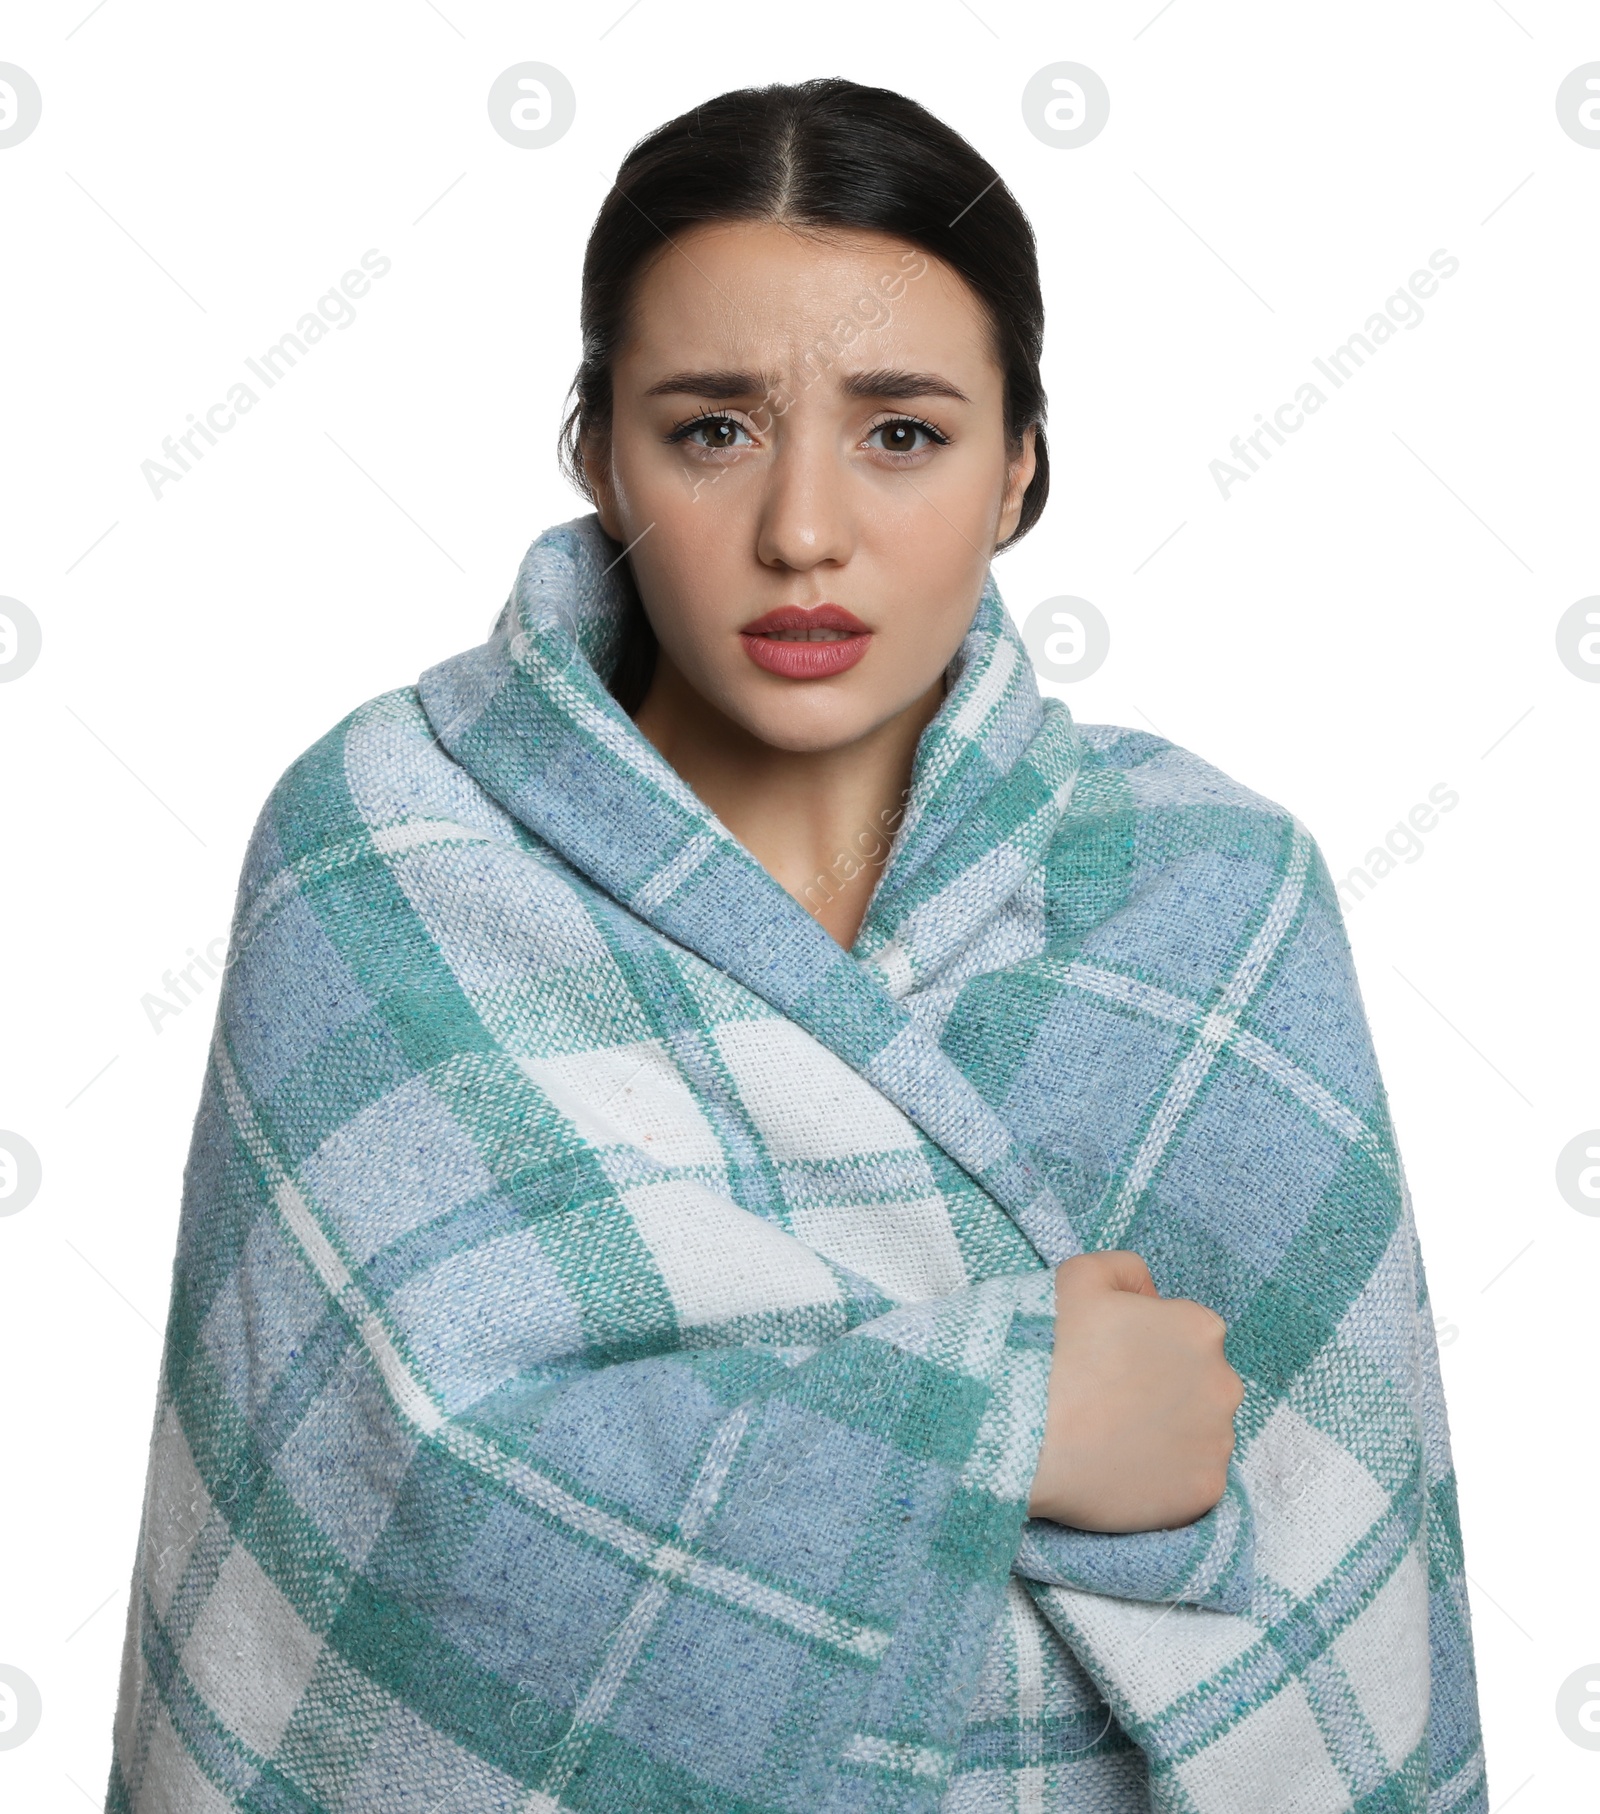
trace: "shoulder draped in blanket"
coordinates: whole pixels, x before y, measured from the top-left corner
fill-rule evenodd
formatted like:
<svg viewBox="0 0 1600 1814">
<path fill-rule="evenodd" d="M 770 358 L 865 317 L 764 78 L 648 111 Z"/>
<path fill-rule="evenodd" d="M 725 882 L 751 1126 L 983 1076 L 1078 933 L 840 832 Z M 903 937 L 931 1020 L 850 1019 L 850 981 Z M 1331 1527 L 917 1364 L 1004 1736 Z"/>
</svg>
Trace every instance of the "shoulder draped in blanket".
<svg viewBox="0 0 1600 1814">
<path fill-rule="evenodd" d="M 1037 683 L 991 578 L 917 754 L 909 799 L 855 948 L 842 950 L 662 761 L 606 690 L 631 594 L 616 548 L 586 516 L 535 541 L 489 641 L 355 710 L 285 771 L 253 831 L 189 1161 L 115 1730 L 109 1814 L 627 1814 L 1033 1810 L 1040 1814 L 1463 1814 L 1487 1807 L 1452 1466 L 1422 1263 L 1342 922 L 1323 856 L 1292 816 L 1156 735 L 1077 724 Z M 1042 1437 L 1057 1261 L 1113 1245 L 1144 1255 L 1161 1290 L 1215 1307 L 1247 1389 L 1227 1496 L 1187 1529 L 1109 1537 L 1027 1519 L 1026 1501 Z"/>
</svg>

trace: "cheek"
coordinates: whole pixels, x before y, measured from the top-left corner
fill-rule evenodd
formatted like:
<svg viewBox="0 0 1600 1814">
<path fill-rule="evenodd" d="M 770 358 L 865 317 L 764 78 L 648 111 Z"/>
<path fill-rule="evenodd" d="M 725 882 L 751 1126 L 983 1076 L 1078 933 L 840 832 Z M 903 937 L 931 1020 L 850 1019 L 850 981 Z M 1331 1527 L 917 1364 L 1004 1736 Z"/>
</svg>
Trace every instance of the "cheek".
<svg viewBox="0 0 1600 1814">
<path fill-rule="evenodd" d="M 673 576 L 685 573 L 691 580 L 718 561 L 727 566 L 730 554 L 741 546 L 741 536 L 730 533 L 736 523 L 744 527 L 754 507 L 748 476 L 734 467 L 686 461 L 676 450 L 650 445 L 623 449 L 613 465 L 626 543 L 636 543 L 635 570 L 661 575 L 675 595 L 697 589 L 681 585 Z"/>
<path fill-rule="evenodd" d="M 634 444 L 624 441 L 618 448 L 613 467 L 628 543 L 637 543 L 635 554 L 629 557 L 637 570 L 673 572 L 698 548 L 708 542 L 708 504 L 714 488 L 700 483 L 701 473 L 689 470 L 677 452 L 648 443 Z"/>
<path fill-rule="evenodd" d="M 613 441 L 612 472 L 618 495 L 628 520 L 629 539 L 641 533 L 647 524 L 666 514 L 671 515 L 692 493 L 684 481 L 680 465 L 651 438 L 630 427 L 619 428 Z"/>
<path fill-rule="evenodd" d="M 996 522 L 1003 503 L 1007 482 L 1007 459 L 1002 439 L 985 435 L 970 438 L 954 449 L 929 475 L 929 484 L 918 483 L 932 508 L 935 504 L 940 514 L 972 542 L 982 544 L 982 535 Z"/>
<path fill-rule="evenodd" d="M 730 614 L 739 615 L 739 600 L 748 592 L 747 559 L 742 543 L 719 529 L 712 511 L 679 498 L 675 505 L 662 507 L 636 524 L 631 533 L 637 536 L 650 524 L 628 556 L 641 596 L 650 602 L 650 618 L 662 643 L 683 657 L 714 646 L 725 633 Z"/>
<path fill-rule="evenodd" d="M 883 653 L 893 655 L 892 671 L 904 674 L 908 681 L 926 681 L 946 664 L 967 632 L 982 583 L 984 562 L 947 534 L 942 544 L 928 534 L 907 540 L 885 566 L 885 578 L 895 604 Z"/>
<path fill-rule="evenodd" d="M 970 610 L 990 558 L 1004 491 L 999 463 L 969 455 L 963 447 L 952 460 L 911 475 L 910 481 L 891 482 L 869 532 L 877 558 L 895 578 L 895 590 L 932 626 L 929 613 L 943 626 Z"/>
<path fill-rule="evenodd" d="M 873 508 L 864 517 L 865 538 L 879 559 L 901 574 L 916 575 L 917 594 L 925 599 L 972 594 L 992 553 L 1006 486 L 1003 451 L 963 443 L 920 470 L 881 476 L 874 485 Z"/>
</svg>

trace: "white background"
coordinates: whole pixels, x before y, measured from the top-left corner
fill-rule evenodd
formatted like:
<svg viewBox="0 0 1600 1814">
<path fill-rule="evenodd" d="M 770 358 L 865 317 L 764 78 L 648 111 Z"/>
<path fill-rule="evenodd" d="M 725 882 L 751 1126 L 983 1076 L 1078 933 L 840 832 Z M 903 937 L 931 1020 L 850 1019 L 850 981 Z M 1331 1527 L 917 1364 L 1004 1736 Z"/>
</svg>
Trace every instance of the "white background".
<svg viewBox="0 0 1600 1814">
<path fill-rule="evenodd" d="M 1155 727 L 1298 813 L 1342 876 L 1441 782 L 1461 800 L 1348 916 L 1441 1313 L 1495 1806 L 1559 1814 L 1597 1802 L 1600 1756 L 1566 1739 L 1553 1716 L 1558 1685 L 1600 1657 L 1594 1562 L 1595 1259 L 1600 1227 L 1556 1191 L 1557 1152 L 1600 1120 L 1595 1054 L 1596 686 L 1557 661 L 1556 620 L 1600 584 L 1596 542 L 1600 155 L 1560 131 L 1553 97 L 1568 70 L 1600 57 L 1600 17 L 1576 0 L 1354 0 L 1291 7 L 1239 0 L 1101 0 L 1056 10 L 992 0 L 794 6 L 603 0 L 598 12 L 469 0 L 209 6 L 9 0 L 0 47 L 43 91 L 39 129 L 0 157 L 1 587 L 42 621 L 43 656 L 0 696 L 5 918 L 0 1118 L 42 1154 L 40 1195 L 0 1224 L 0 1372 L 8 1468 L 0 1509 L 0 1658 L 40 1684 L 45 1716 L 33 1739 L 0 1757 L 0 1802 L 36 1814 L 100 1804 L 186 1149 L 215 1005 L 209 994 L 153 1031 L 141 999 L 227 927 L 246 834 L 286 764 L 351 707 L 484 637 L 530 539 L 583 507 L 556 475 L 554 441 L 575 359 L 579 263 L 588 226 L 623 151 L 659 121 L 729 86 L 834 73 L 905 90 L 963 131 L 1011 184 L 1039 232 L 1047 296 L 1053 498 L 1043 523 L 996 570 L 1014 614 L 1055 593 L 1087 596 L 1111 622 L 1110 659 L 1065 695 L 1080 719 Z M 154 498 L 140 470 L 374 246 L 394 268 L 189 474 Z M 1461 268 L 1271 461 L 1224 500 L 1208 470 L 1441 247 Z M 484 103 L 495 75 L 529 58 L 565 71 L 578 96 L 574 128 L 549 149 L 516 149 L 492 132 Z M 1019 97 L 1034 71 L 1065 58 L 1092 66 L 1111 90 L 1110 124 L 1084 148 L 1047 147 L 1025 128 Z"/>
</svg>

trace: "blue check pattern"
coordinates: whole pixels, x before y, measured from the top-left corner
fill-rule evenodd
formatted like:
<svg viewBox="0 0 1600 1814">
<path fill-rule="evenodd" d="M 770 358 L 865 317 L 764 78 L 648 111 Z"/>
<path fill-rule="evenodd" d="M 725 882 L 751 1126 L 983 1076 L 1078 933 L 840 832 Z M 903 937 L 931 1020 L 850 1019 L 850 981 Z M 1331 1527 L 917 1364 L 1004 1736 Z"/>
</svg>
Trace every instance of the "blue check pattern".
<svg viewBox="0 0 1600 1814">
<path fill-rule="evenodd" d="M 222 996 L 189 1158 L 115 1725 L 107 1814 L 578 1814 L 689 1809 L 735 1814 L 1028 1810 L 1038 1814 L 1485 1814 L 1487 1799 L 1448 1429 L 1415 1227 L 1332 883 L 1316 843 L 1289 814 L 1157 736 L 1078 724 L 1038 686 L 991 579 L 917 755 L 908 807 L 854 949 L 841 950 L 665 765 L 604 688 L 625 630 L 628 572 L 591 516 L 538 538 L 488 641 L 355 710 L 288 767 L 263 807 L 244 862 Z M 1187 1529 L 1111 1537 L 1030 1520 L 1061 1258 L 1108 1245 L 1144 1254 L 1161 1289 L 1217 1308 L 1247 1393 L 1226 1497 Z"/>
</svg>

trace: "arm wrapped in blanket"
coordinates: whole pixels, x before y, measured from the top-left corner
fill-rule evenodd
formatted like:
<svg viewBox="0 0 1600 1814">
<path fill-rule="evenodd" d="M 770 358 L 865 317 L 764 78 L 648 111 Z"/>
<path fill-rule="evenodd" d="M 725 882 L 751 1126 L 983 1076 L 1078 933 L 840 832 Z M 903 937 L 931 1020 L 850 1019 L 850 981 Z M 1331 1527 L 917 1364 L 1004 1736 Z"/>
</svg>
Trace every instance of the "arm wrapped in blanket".
<svg viewBox="0 0 1600 1814">
<path fill-rule="evenodd" d="M 545 946 L 573 888 L 480 802 L 453 801 L 460 818 L 373 840 L 341 817 L 343 728 L 281 783 L 252 840 L 188 1169 L 115 1736 L 110 1813 L 381 1809 L 931 1808 L 939 1798 L 1009 1577 L 1042 1435 L 1053 1315 L 1052 1273 L 1037 1264 L 903 1305 L 775 1222 L 740 1208 L 661 1116 L 669 1068 L 633 1057 L 585 1080 L 506 1051 L 504 1018 L 472 1005 L 394 880 L 393 847 L 450 865 L 446 911 L 486 917 L 514 963 L 522 937 Z M 416 719 L 388 709 L 365 726 L 386 759 Z"/>
<path fill-rule="evenodd" d="M 1408 1194 L 1332 879 L 1314 842 L 1292 819 L 1161 739 L 1107 730 L 1085 732 L 1103 758 L 1085 771 L 1053 852 L 1064 899 L 1101 897 L 1070 945 L 1034 966 L 1060 988 L 1052 1039 L 1039 1056 L 1037 1137 L 1087 1246 L 1129 1246 L 1145 1257 L 1163 1293 L 1199 1298 L 1228 1320 L 1227 1356 L 1245 1381 L 1233 1475 L 1247 1550 L 1208 1599 L 1177 1578 L 1204 1526 L 1096 1547 L 1083 1532 L 1038 1539 L 1028 1525 L 1017 1562 L 1030 1594 L 1146 1757 L 1150 1806 L 1164 1814 L 1273 1814 L 1286 1807 L 1326 1814 L 1375 1805 L 1458 1814 L 1487 1808 L 1455 1490 L 1434 1333 Z M 1027 1062 L 1012 1093 L 1020 1108 L 1033 1108 Z"/>
<path fill-rule="evenodd" d="M 451 1808 L 828 1806 L 921 1807 L 941 1770 L 999 1608 L 1042 1432 L 1052 1305 L 1048 1272 L 992 1281 L 930 1303 L 889 1312 L 820 1347 L 742 1345 L 542 1369 L 448 1411 L 419 1370 L 452 1350 L 489 1369 L 509 1297 L 540 1294 L 537 1272 L 519 1266 L 516 1209 L 499 1205 L 505 1233 L 423 1316 L 385 1302 L 394 1285 L 363 1266 L 270 1157 L 266 1127 L 243 1093 L 221 1037 L 198 1123 L 129 1632 L 111 1808 L 399 1807 L 402 1786 Z M 398 1178 L 375 1146 L 364 1157 L 394 1187 Z"/>
</svg>

